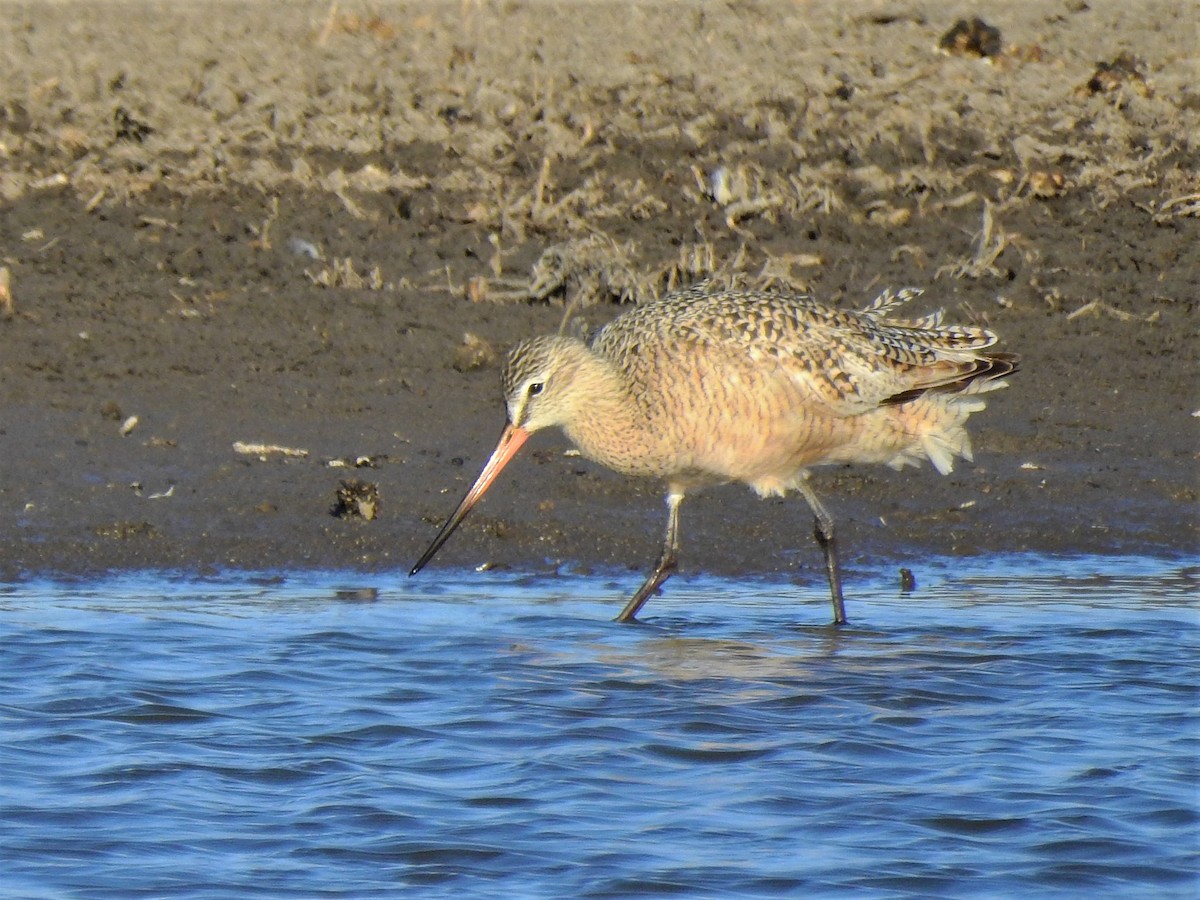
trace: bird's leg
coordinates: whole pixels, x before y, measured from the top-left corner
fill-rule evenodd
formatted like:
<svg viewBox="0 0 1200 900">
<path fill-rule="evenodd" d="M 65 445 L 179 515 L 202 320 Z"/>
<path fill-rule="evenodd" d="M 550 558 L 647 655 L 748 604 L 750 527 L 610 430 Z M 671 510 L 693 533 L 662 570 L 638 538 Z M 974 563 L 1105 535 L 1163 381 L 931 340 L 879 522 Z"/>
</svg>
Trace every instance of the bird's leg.
<svg viewBox="0 0 1200 900">
<path fill-rule="evenodd" d="M 636 616 L 640 609 L 677 568 L 678 534 L 678 509 L 684 495 L 679 492 L 672 491 L 667 495 L 668 520 L 663 547 L 654 569 L 618 615 L 615 621 L 624 622 L 636 621 Z"/>
<path fill-rule="evenodd" d="M 814 514 L 815 520 L 814 535 L 823 552 L 833 608 L 835 625 L 843 625 L 847 622 L 844 605 L 833 518 L 804 478 L 798 485 L 798 489 L 805 498 Z"/>
</svg>

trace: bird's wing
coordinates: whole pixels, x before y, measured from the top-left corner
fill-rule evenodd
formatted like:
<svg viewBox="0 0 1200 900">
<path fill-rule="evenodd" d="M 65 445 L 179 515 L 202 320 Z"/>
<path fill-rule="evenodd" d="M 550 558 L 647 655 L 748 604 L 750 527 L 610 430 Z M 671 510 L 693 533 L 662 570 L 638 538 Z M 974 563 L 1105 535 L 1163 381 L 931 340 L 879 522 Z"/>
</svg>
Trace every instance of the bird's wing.
<svg viewBox="0 0 1200 900">
<path fill-rule="evenodd" d="M 641 333 L 656 332 L 657 341 L 685 343 L 687 351 L 727 362 L 746 361 L 760 370 L 770 366 L 779 376 L 791 379 L 812 402 L 839 416 L 856 415 L 890 402 L 902 402 L 929 390 L 964 385 L 992 368 L 988 355 L 978 352 L 996 342 L 994 334 L 974 326 L 944 326 L 937 315 L 914 320 L 889 319 L 887 315 L 916 294 L 893 296 L 885 292 L 872 306 L 858 312 L 835 309 L 805 297 L 727 291 L 719 294 L 687 293 L 667 300 L 666 307 L 653 314 L 653 325 L 642 324 Z"/>
</svg>

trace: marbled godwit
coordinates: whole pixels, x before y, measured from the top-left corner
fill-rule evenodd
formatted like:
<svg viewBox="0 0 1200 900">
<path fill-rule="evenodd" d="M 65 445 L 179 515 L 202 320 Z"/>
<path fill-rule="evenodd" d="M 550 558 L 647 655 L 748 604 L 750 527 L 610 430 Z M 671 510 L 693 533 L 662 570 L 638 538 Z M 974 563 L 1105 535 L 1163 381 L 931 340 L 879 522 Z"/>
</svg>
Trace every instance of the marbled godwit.
<svg viewBox="0 0 1200 900">
<path fill-rule="evenodd" d="M 710 289 L 700 285 L 623 313 L 587 342 L 563 336 L 535 338 L 518 343 L 507 356 L 502 379 L 508 419 L 498 444 L 476 481 L 410 573 L 421 571 L 535 430 L 559 426 L 585 456 L 621 473 L 666 480 L 668 519 L 662 551 L 652 572 L 618 615 L 617 621 L 630 621 L 677 567 L 679 504 L 690 489 L 740 480 L 764 498 L 798 490 L 815 515 L 815 536 L 823 552 L 836 625 L 846 621 L 832 517 L 808 484 L 809 468 L 822 464 L 883 463 L 897 469 L 927 459 L 943 474 L 951 472 L 955 456 L 972 459 L 966 419 L 986 405 L 979 395 L 1006 386 L 1003 377 L 1017 369 L 1016 355 L 984 351 L 998 341 L 994 334 L 980 327 L 943 325 L 940 313 L 907 321 L 891 314 L 921 291 L 886 292 L 861 312 L 833 309 L 802 296 Z"/>
</svg>

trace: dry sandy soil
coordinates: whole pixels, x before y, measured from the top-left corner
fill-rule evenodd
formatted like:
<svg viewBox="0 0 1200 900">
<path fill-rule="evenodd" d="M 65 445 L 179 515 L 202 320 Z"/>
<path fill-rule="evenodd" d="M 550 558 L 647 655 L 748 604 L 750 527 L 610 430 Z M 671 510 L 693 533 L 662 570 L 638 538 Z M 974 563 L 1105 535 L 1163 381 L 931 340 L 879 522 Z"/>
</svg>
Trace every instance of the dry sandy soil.
<svg viewBox="0 0 1200 900">
<path fill-rule="evenodd" d="M 807 291 L 830 303 L 863 306 L 884 287 L 921 286 L 926 311 L 943 306 L 950 320 L 987 322 L 1022 359 L 1022 370 L 973 422 L 977 460 L 952 474 L 860 468 L 822 469 L 815 484 L 837 516 L 851 572 L 918 564 L 927 554 L 1066 553 L 1193 555 L 1197 548 L 1197 304 L 1200 288 L 1200 10 L 1193 2 L 1078 0 L 989 4 L 894 2 L 533 2 L 67 2 L 0 3 L 0 268 L 0 479 L 0 578 L 132 568 L 404 570 L 430 540 L 490 451 L 502 423 L 495 354 L 518 337 L 557 329 L 567 300 L 592 328 L 634 303 L 702 278 Z M 659 485 L 631 483 L 569 454 L 561 436 L 539 436 L 433 565 L 497 563 L 525 570 L 648 567 L 664 518 Z M 822 578 L 802 500 L 762 502 L 735 485 L 692 498 L 683 508 L 684 570 Z M 378 487 L 377 517 L 334 516 L 339 483 L 355 478 Z M 970 40 L 937 46 L 958 19 L 980 15 L 1000 33 Z"/>
</svg>

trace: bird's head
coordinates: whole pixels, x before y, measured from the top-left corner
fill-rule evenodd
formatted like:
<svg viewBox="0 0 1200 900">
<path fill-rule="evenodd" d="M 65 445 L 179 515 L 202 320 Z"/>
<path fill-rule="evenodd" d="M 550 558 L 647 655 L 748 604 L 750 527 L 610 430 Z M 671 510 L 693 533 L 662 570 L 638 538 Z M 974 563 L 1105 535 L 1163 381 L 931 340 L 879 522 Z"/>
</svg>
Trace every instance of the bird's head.
<svg viewBox="0 0 1200 900">
<path fill-rule="evenodd" d="M 564 426 L 569 422 L 579 395 L 576 377 L 590 351 L 578 339 L 554 336 L 523 340 L 514 346 L 507 356 L 502 373 L 502 386 L 510 425 L 531 433 L 547 427 Z"/>
</svg>

